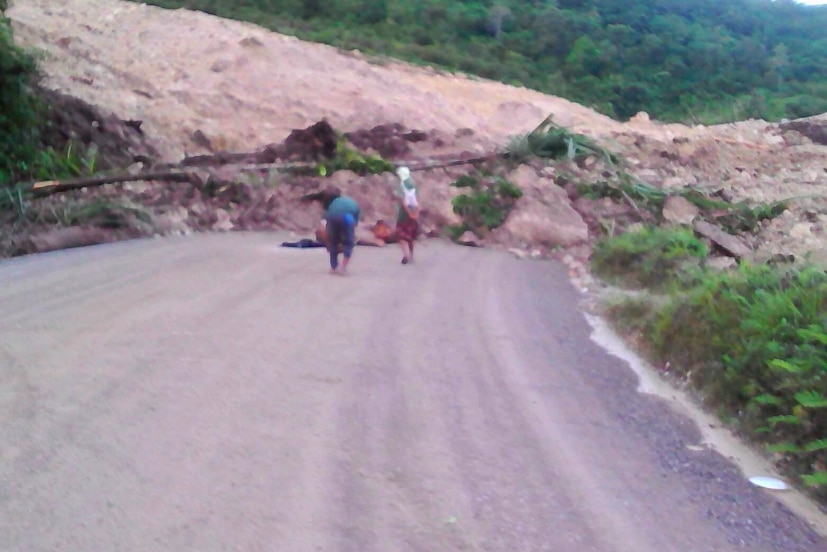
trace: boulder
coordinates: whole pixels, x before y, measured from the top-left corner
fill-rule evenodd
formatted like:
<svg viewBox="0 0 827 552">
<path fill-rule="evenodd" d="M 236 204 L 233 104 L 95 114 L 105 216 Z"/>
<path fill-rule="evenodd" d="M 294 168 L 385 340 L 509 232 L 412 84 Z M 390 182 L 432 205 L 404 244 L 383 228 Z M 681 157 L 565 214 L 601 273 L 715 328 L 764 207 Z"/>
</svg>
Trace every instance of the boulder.
<svg viewBox="0 0 827 552">
<path fill-rule="evenodd" d="M 503 225 L 492 233 L 492 240 L 508 245 L 517 244 L 529 244 L 534 246 L 557 247 L 568 247 L 588 241 L 589 235 L 588 225 L 572 206 L 566 191 L 550 180 L 539 178 L 532 167 L 521 166 L 508 177 L 510 181 L 521 188 L 524 195 L 519 199 Z"/>
<path fill-rule="evenodd" d="M 662 212 L 663 219 L 669 222 L 682 225 L 690 225 L 700 213 L 699 208 L 691 202 L 685 198 L 680 196 L 669 196 L 666 200 Z"/>
<path fill-rule="evenodd" d="M 234 224 L 231 219 L 230 213 L 223 209 L 215 209 L 216 222 L 212 226 L 212 230 L 217 231 L 230 231 L 234 229 Z"/>
<path fill-rule="evenodd" d="M 513 247 L 508 249 L 509 253 L 510 253 L 520 260 L 525 259 L 529 256 L 529 252 L 527 252 L 519 248 Z"/>
<path fill-rule="evenodd" d="M 792 121 L 779 125 L 782 130 L 793 130 L 805 136 L 815 143 L 822 145 L 827 145 L 827 121 L 815 119 L 808 119 L 804 120 L 798 120 Z"/>
<path fill-rule="evenodd" d="M 466 246 L 475 247 L 480 247 L 481 243 L 480 239 L 471 231 L 467 231 L 463 233 L 457 241 L 458 244 Z"/>
<path fill-rule="evenodd" d="M 738 265 L 737 261 L 731 257 L 710 257 L 706 262 L 706 266 L 712 269 L 721 271 L 731 269 L 737 267 Z"/>
</svg>

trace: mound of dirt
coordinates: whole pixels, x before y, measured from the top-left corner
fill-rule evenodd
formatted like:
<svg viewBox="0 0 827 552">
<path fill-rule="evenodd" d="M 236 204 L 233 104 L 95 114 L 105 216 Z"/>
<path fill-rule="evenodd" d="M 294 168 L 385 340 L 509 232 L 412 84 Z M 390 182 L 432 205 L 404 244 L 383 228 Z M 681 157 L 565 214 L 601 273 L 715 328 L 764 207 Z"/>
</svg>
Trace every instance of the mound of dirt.
<svg viewBox="0 0 827 552">
<path fill-rule="evenodd" d="M 580 105 L 534 91 L 393 62 L 374 65 L 357 53 L 346 53 L 325 45 L 307 43 L 251 25 L 186 10 L 170 10 L 118 0 L 17 0 L 6 13 L 13 23 L 17 43 L 44 52 L 45 85 L 110 110 L 127 119 L 143 120 L 147 132 L 157 137 L 166 162 L 174 162 L 188 154 L 207 153 L 206 142 L 216 151 L 243 151 L 283 141 L 294 128 L 304 128 L 323 118 L 343 133 L 397 121 L 409 129 L 435 129 L 449 136 L 462 127 L 475 129 L 477 141 L 489 148 L 505 142 L 512 135 L 528 131 L 550 112 L 563 124 L 577 128 L 620 130 L 621 125 Z"/>
<path fill-rule="evenodd" d="M 426 132 L 417 130 L 408 131 L 401 123 L 378 125 L 369 130 L 363 129 L 344 134 L 346 138 L 359 149 L 365 151 L 374 151 L 383 157 L 389 159 L 398 159 L 403 158 L 411 152 L 410 144 L 427 141 L 429 137 Z"/>
<path fill-rule="evenodd" d="M 8 11 L 18 43 L 44 52 L 45 86 L 119 115 L 124 121 L 143 121 L 135 131 L 144 131 L 164 163 L 198 165 L 209 155 L 226 163 L 268 163 L 278 159 L 315 159 L 331 151 L 330 128 L 343 133 L 359 149 L 376 152 L 400 164 L 473 157 L 502 148 L 514 136 L 528 132 L 549 114 L 559 124 L 595 139 L 624 158 L 630 173 L 644 182 L 670 191 L 690 187 L 727 200 L 763 203 L 789 199 L 790 211 L 763 225 L 748 240 L 759 256 L 827 250 L 827 169 L 821 117 L 778 125 L 756 120 L 708 127 L 658 123 L 642 113 L 623 124 L 566 100 L 530 90 L 394 62 L 372 63 L 357 52 L 343 52 L 328 46 L 307 43 L 251 25 L 186 10 L 167 10 L 119 0 L 17 0 Z M 581 236 L 584 221 L 592 237 L 635 219 L 635 209 L 628 204 L 566 195 L 551 187 L 571 182 L 600 182 L 602 167 L 571 165 L 550 173 L 537 169 L 536 182 L 516 207 L 524 227 L 500 233 L 514 239 L 537 235 L 551 236 L 542 219 L 526 202 L 546 205 L 544 212 L 566 212 L 574 226 L 557 230 L 560 236 Z M 302 229 L 314 226 L 288 193 L 303 193 L 319 183 L 284 182 L 271 191 L 250 191 L 244 217 L 201 215 L 182 203 L 174 219 L 180 222 L 182 208 L 194 228 L 277 227 Z M 417 172 L 416 180 L 436 226 L 457 222 L 450 203 L 458 192 L 449 185 L 462 173 L 460 169 Z M 227 167 L 211 181 L 245 186 L 249 178 L 265 181 L 275 177 L 266 173 L 240 174 Z M 372 203 L 386 193 L 373 194 L 349 176 L 337 176 Z M 373 210 L 386 214 L 392 205 L 375 204 Z M 390 186 L 378 176 L 371 185 Z"/>
<path fill-rule="evenodd" d="M 70 144 L 80 148 L 94 161 L 97 168 L 102 170 L 125 168 L 136 162 L 148 163 L 161 156 L 142 129 L 142 120 L 124 120 L 111 113 L 107 113 L 80 99 L 48 89 L 37 89 L 37 94 L 50 107 L 48 121 L 42 139 L 43 144 L 65 153 Z"/>
</svg>

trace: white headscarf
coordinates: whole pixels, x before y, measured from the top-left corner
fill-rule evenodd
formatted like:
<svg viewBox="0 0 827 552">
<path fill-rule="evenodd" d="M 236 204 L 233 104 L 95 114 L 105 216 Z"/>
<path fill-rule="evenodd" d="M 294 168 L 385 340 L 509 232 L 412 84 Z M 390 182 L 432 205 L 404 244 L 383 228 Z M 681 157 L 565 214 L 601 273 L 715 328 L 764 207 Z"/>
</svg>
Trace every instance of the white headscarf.
<svg viewBox="0 0 827 552">
<path fill-rule="evenodd" d="M 402 166 L 397 169 L 396 173 L 400 180 L 401 190 L 405 203 L 409 207 L 416 207 L 418 203 L 416 196 L 416 189 L 413 181 L 410 175 L 410 171 L 408 167 Z"/>
</svg>

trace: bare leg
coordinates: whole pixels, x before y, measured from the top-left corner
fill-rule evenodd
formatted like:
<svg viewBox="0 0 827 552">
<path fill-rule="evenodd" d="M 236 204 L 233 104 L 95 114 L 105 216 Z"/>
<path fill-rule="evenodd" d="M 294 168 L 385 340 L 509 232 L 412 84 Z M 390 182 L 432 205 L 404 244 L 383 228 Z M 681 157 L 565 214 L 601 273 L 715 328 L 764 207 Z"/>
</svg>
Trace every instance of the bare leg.
<svg viewBox="0 0 827 552">
<path fill-rule="evenodd" d="M 403 254 L 402 264 L 407 264 L 410 257 L 410 253 L 409 249 L 408 244 L 405 240 L 400 239 L 399 244 Z"/>
</svg>

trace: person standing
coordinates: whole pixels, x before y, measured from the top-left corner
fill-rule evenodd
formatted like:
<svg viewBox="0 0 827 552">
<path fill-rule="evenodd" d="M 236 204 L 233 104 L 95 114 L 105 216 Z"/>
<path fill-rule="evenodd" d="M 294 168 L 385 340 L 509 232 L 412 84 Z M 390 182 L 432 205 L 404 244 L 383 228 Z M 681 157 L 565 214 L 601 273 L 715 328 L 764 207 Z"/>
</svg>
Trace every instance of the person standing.
<svg viewBox="0 0 827 552">
<path fill-rule="evenodd" d="M 330 257 L 331 274 L 345 274 L 355 245 L 355 230 L 360 218 L 360 208 L 358 204 L 353 198 L 336 193 L 330 193 L 325 198 L 323 204 L 325 208 L 325 216 L 327 235 L 327 244 Z M 339 263 L 339 252 L 341 246 L 343 258 L 340 268 Z"/>
<path fill-rule="evenodd" d="M 414 256 L 414 243 L 417 237 L 419 230 L 418 216 L 419 210 L 416 185 L 410 175 L 410 170 L 406 167 L 401 167 L 396 171 L 400 181 L 400 186 L 396 194 L 398 198 L 396 227 L 395 234 L 403 254 L 402 264 L 413 262 Z"/>
</svg>

